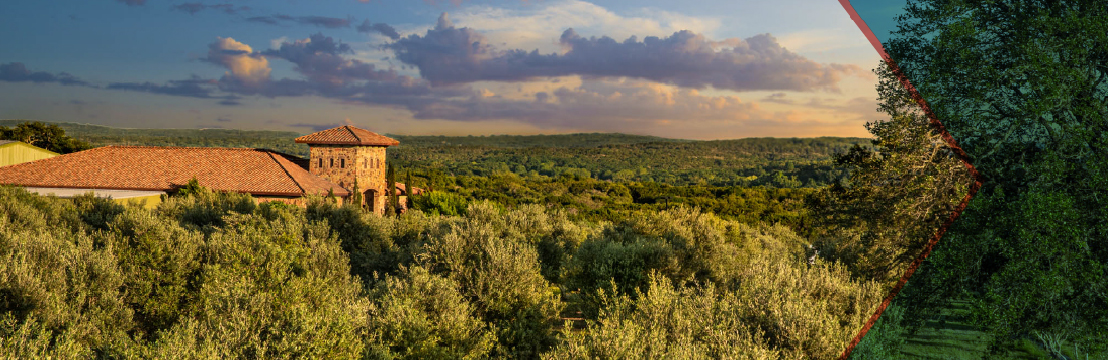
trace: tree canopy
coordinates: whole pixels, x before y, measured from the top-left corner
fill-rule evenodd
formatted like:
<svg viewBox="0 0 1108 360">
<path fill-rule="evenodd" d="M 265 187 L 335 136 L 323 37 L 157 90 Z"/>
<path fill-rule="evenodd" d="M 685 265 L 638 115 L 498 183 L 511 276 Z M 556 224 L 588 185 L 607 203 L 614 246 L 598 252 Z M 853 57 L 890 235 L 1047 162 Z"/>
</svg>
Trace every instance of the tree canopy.
<svg viewBox="0 0 1108 360">
<path fill-rule="evenodd" d="M 1108 226 L 1103 220 L 1108 213 L 1108 141 L 1102 135 L 1108 127 L 1108 10 L 1100 1 L 989 1 L 933 0 L 910 1 L 894 36 L 886 45 L 887 51 L 984 176 L 983 187 L 905 290 L 909 317 L 920 321 L 952 299 L 970 299 L 974 323 L 994 334 L 994 349 L 1008 339 L 1046 335 L 1069 339 L 1080 346 L 1103 348 L 1108 335 Z"/>
<path fill-rule="evenodd" d="M 0 126 L 0 140 L 10 140 L 19 141 L 48 150 L 61 154 L 69 153 L 89 149 L 92 147 L 89 143 L 67 136 L 62 128 L 53 124 L 45 124 L 41 122 L 25 122 L 19 124 L 12 128 Z"/>
</svg>

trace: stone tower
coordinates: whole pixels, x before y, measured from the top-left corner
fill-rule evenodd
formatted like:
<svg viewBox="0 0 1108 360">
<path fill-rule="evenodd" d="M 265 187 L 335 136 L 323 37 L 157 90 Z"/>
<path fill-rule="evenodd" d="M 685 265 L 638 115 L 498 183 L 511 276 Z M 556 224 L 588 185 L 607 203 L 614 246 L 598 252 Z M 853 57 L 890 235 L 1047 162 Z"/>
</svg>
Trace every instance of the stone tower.
<svg viewBox="0 0 1108 360">
<path fill-rule="evenodd" d="M 347 125 L 295 138 L 295 142 L 308 144 L 310 151 L 310 160 L 309 172 L 313 174 L 352 191 L 356 182 L 359 191 L 363 194 L 364 205 L 374 212 L 383 215 L 386 202 L 387 187 L 386 176 L 386 147 L 400 145 L 397 140 L 352 126 Z"/>
</svg>

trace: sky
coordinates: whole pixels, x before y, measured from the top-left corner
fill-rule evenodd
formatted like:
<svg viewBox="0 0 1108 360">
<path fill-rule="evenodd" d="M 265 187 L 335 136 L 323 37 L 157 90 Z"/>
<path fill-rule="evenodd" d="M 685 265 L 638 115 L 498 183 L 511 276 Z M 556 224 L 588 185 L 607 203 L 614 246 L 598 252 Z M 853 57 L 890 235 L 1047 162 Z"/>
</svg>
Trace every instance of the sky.
<svg viewBox="0 0 1108 360">
<path fill-rule="evenodd" d="M 707 0 L 703 1 L 463 0 L 225 0 L 213 1 L 111 0 L 6 0 L 0 3 L 0 118 L 86 123 L 129 128 L 217 128 L 311 132 L 349 123 L 379 133 L 414 135 L 548 134 L 609 132 L 704 140 L 764 137 L 869 136 L 863 124 L 883 118 L 876 110 L 876 78 L 871 71 L 881 59 L 837 0 Z"/>
</svg>

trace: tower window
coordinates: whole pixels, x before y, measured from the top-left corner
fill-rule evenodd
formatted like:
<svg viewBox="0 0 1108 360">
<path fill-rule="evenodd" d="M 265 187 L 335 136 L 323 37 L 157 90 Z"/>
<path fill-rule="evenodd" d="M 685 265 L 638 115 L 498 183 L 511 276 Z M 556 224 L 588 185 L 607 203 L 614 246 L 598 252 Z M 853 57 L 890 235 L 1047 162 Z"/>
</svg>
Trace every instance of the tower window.
<svg viewBox="0 0 1108 360">
<path fill-rule="evenodd" d="M 318 167 L 321 168 L 323 167 L 323 159 L 318 159 Z"/>
<path fill-rule="evenodd" d="M 340 166 L 341 168 L 345 168 L 345 159 L 340 159 Z"/>
<path fill-rule="evenodd" d="M 328 160 L 330 160 L 330 167 L 334 167 L 334 159 L 332 158 Z"/>
</svg>

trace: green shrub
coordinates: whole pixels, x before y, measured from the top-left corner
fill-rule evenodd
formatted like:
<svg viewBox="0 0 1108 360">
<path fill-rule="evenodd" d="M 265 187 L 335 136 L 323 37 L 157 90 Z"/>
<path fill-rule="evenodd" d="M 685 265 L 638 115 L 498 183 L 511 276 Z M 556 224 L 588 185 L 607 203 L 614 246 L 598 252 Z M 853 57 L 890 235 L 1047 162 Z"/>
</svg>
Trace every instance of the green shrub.
<svg viewBox="0 0 1108 360">
<path fill-rule="evenodd" d="M 857 345 L 850 355 L 851 360 L 873 360 L 901 358 L 900 348 L 906 343 L 907 332 L 901 323 L 904 317 L 904 307 L 890 305 L 874 325 Z"/>
<path fill-rule="evenodd" d="M 180 222 L 182 226 L 204 229 L 206 227 L 220 227 L 224 225 L 223 217 L 232 213 L 245 214 L 253 213 L 257 205 L 252 197 L 248 194 L 232 192 L 220 192 L 201 187 L 186 195 L 169 197 L 157 207 L 158 211 Z M 208 229 L 204 231 L 212 231 Z"/>
<path fill-rule="evenodd" d="M 777 351 L 769 348 L 756 329 L 742 323 L 744 306 L 739 299 L 710 285 L 694 287 L 674 287 L 669 279 L 651 274 L 646 291 L 636 296 L 601 294 L 603 307 L 598 320 L 590 323 L 584 331 L 568 333 L 560 346 L 542 357 L 549 359 L 770 359 L 790 358 Z"/>
<path fill-rule="evenodd" d="M 482 318 L 497 328 L 498 347 L 493 352 L 493 357 L 532 358 L 554 345 L 555 339 L 550 325 L 554 322 L 563 306 L 549 282 L 542 276 L 535 247 L 524 239 L 504 235 L 504 219 L 500 209 L 487 202 L 469 206 L 463 221 L 454 223 L 429 237 L 421 253 L 417 254 L 417 262 L 431 271 L 458 282 L 467 298 L 475 304 Z"/>
<path fill-rule="evenodd" d="M 368 349 L 370 358 L 392 359 L 474 359 L 487 357 L 496 344 L 495 334 L 482 320 L 476 317 L 474 307 L 461 295 L 459 285 L 454 281 L 430 273 L 420 266 L 401 273 L 400 277 L 388 277 L 380 287 L 371 293 L 375 303 L 370 307 L 369 314 L 370 344 Z"/>
<path fill-rule="evenodd" d="M 427 213 L 448 216 L 458 216 L 464 214 L 465 210 L 468 205 L 466 199 L 460 195 L 438 191 L 434 191 L 417 196 L 413 199 L 413 208 Z"/>
</svg>

